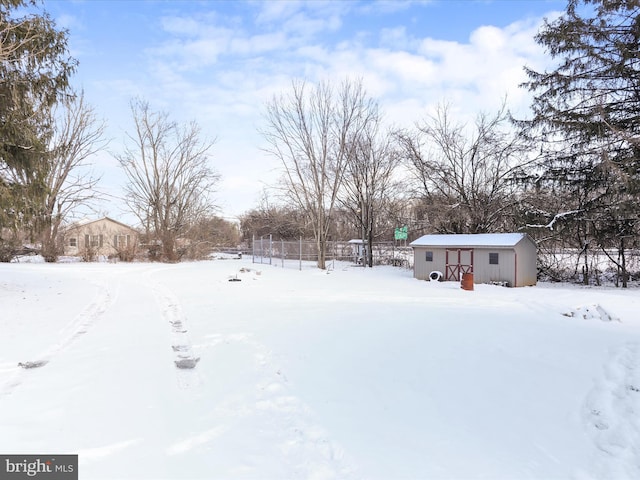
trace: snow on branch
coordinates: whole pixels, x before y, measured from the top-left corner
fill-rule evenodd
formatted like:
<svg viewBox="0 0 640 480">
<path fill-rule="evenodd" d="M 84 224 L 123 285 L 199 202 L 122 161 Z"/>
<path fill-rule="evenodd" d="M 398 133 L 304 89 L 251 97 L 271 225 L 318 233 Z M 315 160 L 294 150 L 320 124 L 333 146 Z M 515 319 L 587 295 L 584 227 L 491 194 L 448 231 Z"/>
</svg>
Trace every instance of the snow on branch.
<svg viewBox="0 0 640 480">
<path fill-rule="evenodd" d="M 533 228 L 545 228 L 553 230 L 554 224 L 559 220 L 571 215 L 573 215 L 581 212 L 583 210 L 573 210 L 559 213 L 555 215 L 553 219 L 546 225 L 540 224 L 527 224 L 526 227 Z"/>
</svg>

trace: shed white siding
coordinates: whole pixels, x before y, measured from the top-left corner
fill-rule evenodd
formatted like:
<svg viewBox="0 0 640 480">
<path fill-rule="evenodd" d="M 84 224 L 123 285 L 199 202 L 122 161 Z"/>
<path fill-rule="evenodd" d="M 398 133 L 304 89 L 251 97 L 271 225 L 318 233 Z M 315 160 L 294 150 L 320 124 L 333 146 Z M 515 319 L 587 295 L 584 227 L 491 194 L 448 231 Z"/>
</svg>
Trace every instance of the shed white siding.
<svg viewBox="0 0 640 480">
<path fill-rule="evenodd" d="M 425 247 L 427 248 L 414 248 L 414 277 L 424 279 L 428 279 L 431 272 L 438 271 L 445 274 L 446 250 L 443 248 L 430 247 L 432 248 Z M 427 260 L 427 252 L 431 252 L 431 260 Z"/>
<path fill-rule="evenodd" d="M 474 283 L 508 282 L 510 286 L 516 284 L 516 253 L 512 248 L 493 248 L 480 247 L 475 249 L 474 276 Z M 490 254 L 497 254 L 498 264 L 490 264 Z"/>
<path fill-rule="evenodd" d="M 424 235 L 410 244 L 414 250 L 414 277 L 427 280 L 431 272 L 436 271 L 442 272 L 446 280 L 459 281 L 461 273 L 471 271 L 474 275 L 474 283 L 506 282 L 509 286 L 522 286 L 535 285 L 537 278 L 537 246 L 526 234 L 514 233 L 507 234 L 445 235 Z"/>
<path fill-rule="evenodd" d="M 514 286 L 526 286 L 535 285 L 537 281 L 537 247 L 534 241 L 529 236 L 525 236 L 525 238 L 514 247 L 518 260 L 517 280 Z"/>
</svg>

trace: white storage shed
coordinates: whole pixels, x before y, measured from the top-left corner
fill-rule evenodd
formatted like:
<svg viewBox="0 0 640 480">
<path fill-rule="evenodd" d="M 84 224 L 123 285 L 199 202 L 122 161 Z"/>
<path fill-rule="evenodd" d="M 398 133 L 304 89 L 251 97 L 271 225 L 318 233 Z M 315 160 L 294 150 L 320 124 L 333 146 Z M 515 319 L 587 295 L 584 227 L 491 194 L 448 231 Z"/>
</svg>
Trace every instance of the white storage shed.
<svg viewBox="0 0 640 480">
<path fill-rule="evenodd" d="M 514 287 L 535 285 L 537 280 L 537 245 L 526 233 L 501 233 L 499 234 L 463 234 L 425 235 L 410 243 L 414 253 L 414 278 L 429 280 L 432 272 L 441 272 L 443 280 L 460 281 L 462 273 L 473 273 L 474 283 L 501 283 Z"/>
</svg>

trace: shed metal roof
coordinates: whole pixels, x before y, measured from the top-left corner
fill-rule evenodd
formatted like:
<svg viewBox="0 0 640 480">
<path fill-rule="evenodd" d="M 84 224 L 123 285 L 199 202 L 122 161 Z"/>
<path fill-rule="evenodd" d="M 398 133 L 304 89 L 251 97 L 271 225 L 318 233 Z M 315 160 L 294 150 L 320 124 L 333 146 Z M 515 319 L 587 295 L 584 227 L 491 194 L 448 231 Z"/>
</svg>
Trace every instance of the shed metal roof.
<svg viewBox="0 0 640 480">
<path fill-rule="evenodd" d="M 409 244 L 412 247 L 428 246 L 437 247 L 513 247 L 523 239 L 526 235 L 525 233 L 493 233 L 491 234 L 431 234 L 420 237 Z"/>
</svg>

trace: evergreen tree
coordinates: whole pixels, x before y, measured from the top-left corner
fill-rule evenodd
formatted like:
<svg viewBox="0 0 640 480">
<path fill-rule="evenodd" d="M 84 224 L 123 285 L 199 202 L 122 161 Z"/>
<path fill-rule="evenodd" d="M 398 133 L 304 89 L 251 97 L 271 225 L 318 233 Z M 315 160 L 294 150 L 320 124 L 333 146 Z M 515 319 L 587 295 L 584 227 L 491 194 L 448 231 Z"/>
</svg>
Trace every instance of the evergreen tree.
<svg viewBox="0 0 640 480">
<path fill-rule="evenodd" d="M 520 123 L 528 134 L 540 141 L 543 161 L 533 180 L 536 188 L 559 189 L 567 200 L 563 207 L 566 212 L 546 211 L 538 223 L 549 226 L 556 218 L 563 222 L 573 222 L 575 227 L 566 230 L 577 232 L 575 247 L 581 248 L 586 257 L 590 248 L 610 249 L 615 247 L 621 249 L 620 255 L 637 239 L 638 215 L 637 203 L 639 182 L 640 112 L 640 2 L 636 0 L 569 0 L 564 14 L 554 21 L 546 21 L 536 39 L 558 63 L 553 70 L 541 72 L 527 69 L 529 80 L 524 86 L 535 94 L 532 106 L 533 118 Z"/>
<path fill-rule="evenodd" d="M 70 76 L 76 68 L 76 61 L 67 55 L 67 32 L 56 28 L 55 22 L 45 13 L 38 11 L 35 0 L 0 0 L 0 251 L 0 259 L 6 259 L 8 232 L 15 232 L 22 228 L 38 229 L 33 220 L 38 218 L 46 191 L 45 180 L 48 162 L 47 146 L 52 134 L 51 108 L 68 90 Z"/>
</svg>

